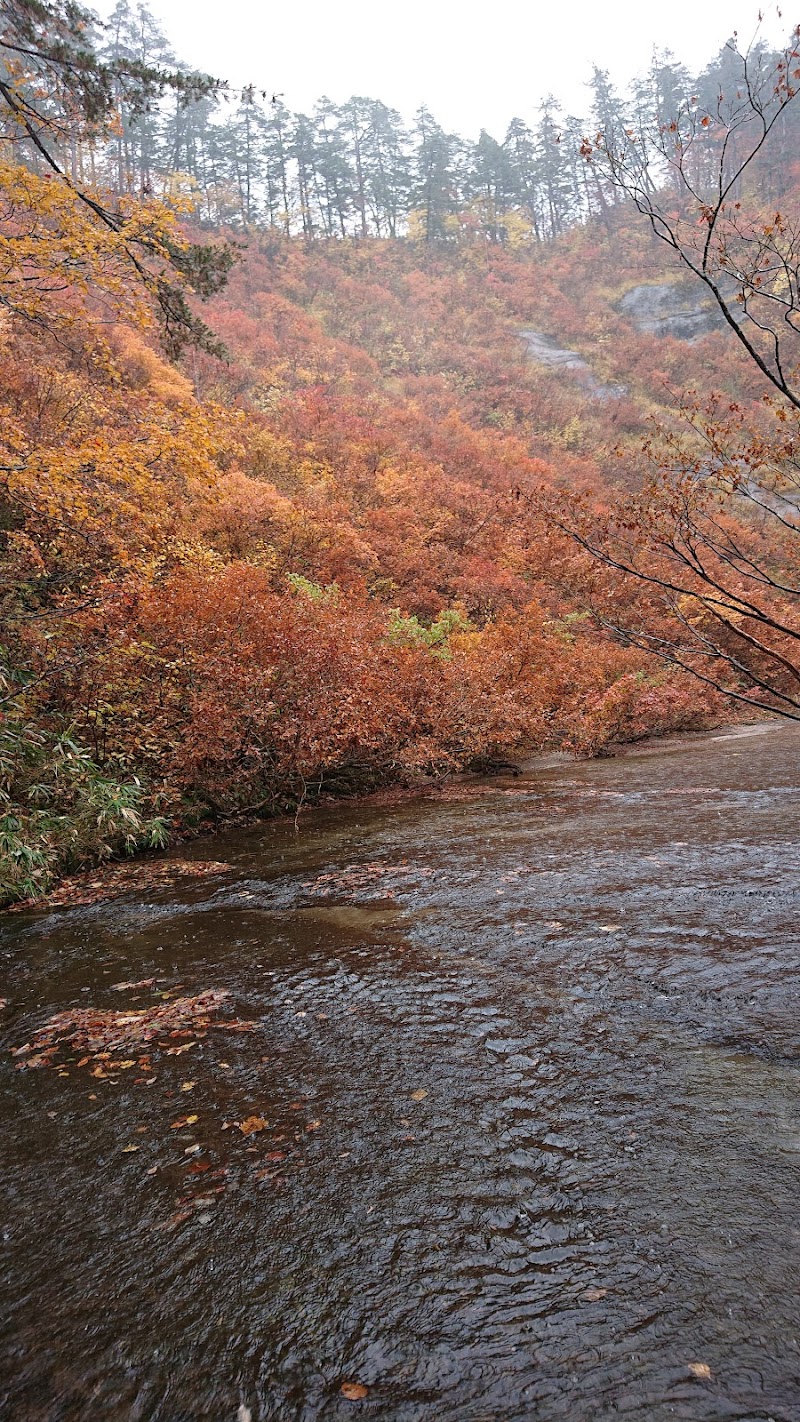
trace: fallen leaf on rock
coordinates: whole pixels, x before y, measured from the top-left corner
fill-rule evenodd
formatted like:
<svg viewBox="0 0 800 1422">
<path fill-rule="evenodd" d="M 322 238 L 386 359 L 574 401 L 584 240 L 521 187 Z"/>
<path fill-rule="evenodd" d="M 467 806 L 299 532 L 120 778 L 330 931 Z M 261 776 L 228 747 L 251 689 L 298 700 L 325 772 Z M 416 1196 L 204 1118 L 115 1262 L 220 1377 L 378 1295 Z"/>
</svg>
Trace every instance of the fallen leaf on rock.
<svg viewBox="0 0 800 1422">
<path fill-rule="evenodd" d="M 268 1122 L 262 1117 L 253 1115 L 240 1122 L 236 1123 L 242 1134 L 246 1136 L 263 1131 L 267 1128 Z"/>
<path fill-rule="evenodd" d="M 9 907 L 8 912 L 19 912 L 31 907 L 84 906 L 111 900 L 125 893 L 136 892 L 158 885 L 167 886 L 183 877 L 197 877 L 231 872 L 231 865 L 213 861 L 207 862 L 174 860 L 169 862 L 159 861 L 138 861 L 133 864 L 113 864 L 99 871 L 87 871 L 64 880 L 57 890 L 40 899 L 21 901 Z"/>
<path fill-rule="evenodd" d="M 167 1232 L 171 1231 L 190 1218 L 194 1210 L 188 1209 L 176 1213 L 167 1221 L 156 1227 L 158 1230 Z"/>
<path fill-rule="evenodd" d="M 134 1144 L 128 1144 L 122 1149 L 122 1153 L 133 1153 L 139 1151 L 140 1147 Z"/>
<path fill-rule="evenodd" d="M 307 1123 L 306 1127 L 306 1131 L 315 1131 L 321 1128 L 322 1122 L 318 1119 Z"/>
<path fill-rule="evenodd" d="M 4 1009 L 8 1004 L 8 999 L 4 998 L 0 998 L 0 1010 Z"/>
<path fill-rule="evenodd" d="M 429 1094 L 427 1090 L 423 1088 L 419 1088 L 410 1094 L 410 1099 L 418 1102 L 424 1100 Z"/>
<path fill-rule="evenodd" d="M 361 1383 L 346 1381 L 340 1386 L 340 1394 L 349 1400 L 358 1401 L 362 1400 L 368 1396 L 369 1391 L 368 1387 Z"/>
<path fill-rule="evenodd" d="M 181 1092 L 189 1092 L 194 1089 L 197 1083 L 193 1080 L 194 1081 L 186 1081 L 182 1083 L 180 1088 Z"/>
<path fill-rule="evenodd" d="M 182 1116 L 172 1123 L 170 1129 L 176 1129 L 196 1123 L 200 1117 L 196 1114 Z"/>
<path fill-rule="evenodd" d="M 155 977 L 149 978 L 137 981 L 129 981 L 121 982 L 110 985 L 112 991 L 120 991 L 131 990 L 153 986 L 156 981 Z"/>
<path fill-rule="evenodd" d="M 592 1287 L 581 1293 L 581 1298 L 589 1302 L 597 1301 L 605 1297 L 609 1291 L 605 1288 Z"/>
<path fill-rule="evenodd" d="M 690 1362 L 687 1366 L 690 1373 L 695 1377 L 702 1380 L 711 1380 L 712 1376 L 711 1368 L 708 1364 L 700 1362 Z"/>
<path fill-rule="evenodd" d="M 28 1067 L 46 1064 L 62 1044 L 69 1044 L 78 1054 L 85 1053 L 89 1059 L 106 1060 L 114 1053 L 140 1051 L 166 1033 L 172 1038 L 203 1035 L 203 1029 L 223 1027 L 238 1031 L 254 1029 L 255 1025 L 232 1020 L 223 1023 L 211 1021 L 230 996 L 228 990 L 210 989 L 193 996 L 184 996 L 156 1006 L 131 1012 L 86 1008 L 72 1009 L 56 1014 L 35 1032 L 31 1041 L 14 1051 L 15 1056 L 28 1057 L 23 1064 Z M 191 1042 L 166 1048 L 167 1053 L 177 1055 L 195 1045 Z M 39 1055 L 27 1056 L 32 1051 Z"/>
<path fill-rule="evenodd" d="M 189 1155 L 195 1154 L 200 1152 L 202 1148 L 200 1144 L 196 1143 L 192 1145 L 185 1148 L 184 1154 Z"/>
</svg>

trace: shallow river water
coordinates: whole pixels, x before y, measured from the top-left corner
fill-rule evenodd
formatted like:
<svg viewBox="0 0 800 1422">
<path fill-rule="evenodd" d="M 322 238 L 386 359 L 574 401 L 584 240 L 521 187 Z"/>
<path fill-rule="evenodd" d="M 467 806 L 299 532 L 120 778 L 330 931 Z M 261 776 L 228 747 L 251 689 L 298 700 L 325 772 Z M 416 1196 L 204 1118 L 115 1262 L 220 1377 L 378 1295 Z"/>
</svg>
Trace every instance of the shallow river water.
<svg viewBox="0 0 800 1422">
<path fill-rule="evenodd" d="M 5 1422 L 333 1422 L 361 1416 L 387 1422 L 800 1420 L 800 857 L 800 729 L 770 724 L 646 745 L 610 760 L 535 767 L 520 779 L 459 786 L 447 797 L 324 808 L 300 821 L 249 828 L 191 847 L 189 856 L 224 861 L 231 869 L 94 906 L 7 916 L 2 922 L 3 1047 L 17 1047 L 53 1013 L 75 1006 L 140 1009 L 163 992 L 229 988 L 227 1015 L 256 1022 L 247 1034 L 213 1028 L 185 1053 L 155 1055 L 147 1082 L 124 1069 L 94 1080 L 85 1067 L 19 1071 L 7 1051 L 0 1066 L 4 1207 L 0 1413 Z M 118 992 L 110 985 L 154 976 L 155 986 Z M 269 1124 L 248 1135 L 235 1126 L 253 1115 Z M 350 1401 L 339 1389 L 350 1381 L 366 1394 Z"/>
</svg>

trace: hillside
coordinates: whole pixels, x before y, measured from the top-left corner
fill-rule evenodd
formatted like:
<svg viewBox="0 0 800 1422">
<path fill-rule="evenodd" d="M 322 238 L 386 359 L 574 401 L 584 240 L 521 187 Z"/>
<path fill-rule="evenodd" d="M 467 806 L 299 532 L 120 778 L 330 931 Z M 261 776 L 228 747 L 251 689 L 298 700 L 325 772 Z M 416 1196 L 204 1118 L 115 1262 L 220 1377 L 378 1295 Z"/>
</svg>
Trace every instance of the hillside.
<svg viewBox="0 0 800 1422">
<path fill-rule="evenodd" d="M 762 641 L 743 663 L 736 630 L 749 607 L 734 588 L 722 645 L 708 638 L 716 604 L 663 578 L 676 505 L 670 484 L 651 507 L 638 496 L 667 470 L 694 472 L 688 508 L 707 499 L 710 438 L 715 471 L 734 470 L 724 526 L 740 580 L 768 554 L 776 596 L 794 556 L 745 509 L 770 422 L 761 374 L 646 222 L 595 179 L 590 201 L 548 237 L 513 226 L 520 194 L 509 186 L 503 226 L 477 224 L 466 187 L 456 203 L 458 222 L 437 235 L 408 219 L 395 236 L 363 229 L 325 236 L 272 218 L 234 226 L 210 222 L 206 200 L 156 193 L 143 167 L 142 192 L 80 187 L 88 156 L 112 178 L 123 137 L 140 166 L 170 132 L 153 99 L 171 84 L 192 113 L 209 100 L 211 80 L 84 57 L 101 88 L 72 93 L 73 111 L 38 117 L 59 155 L 72 132 L 72 177 L 31 136 L 13 94 L 4 117 L 18 159 L 0 171 L 6 222 L 0 248 L 4 309 L 1 337 L 3 682 L 1 895 L 8 899 L 42 892 L 62 870 L 244 814 L 294 813 L 317 797 L 485 763 L 548 746 L 594 755 L 613 743 L 733 714 L 717 690 L 745 686 L 775 705 Z M 118 108 L 114 75 L 140 87 L 140 118 Z M 96 152 L 96 130 L 74 117 L 91 102 L 105 114 L 104 148 Z M 726 419 L 756 442 L 728 457 L 721 448 Z M 675 640 L 677 626 L 699 638 L 700 668 Z M 39 85 L 64 72 L 62 51 L 40 64 Z M 726 659 L 727 683 L 708 667 Z M 770 614 L 778 641 L 788 625 Z M 635 553 L 617 552 L 620 531 Z"/>
<path fill-rule="evenodd" d="M 106 361 L 97 365 L 97 329 L 83 324 L 65 351 L 45 332 L 7 329 L 3 375 L 8 457 L 23 465 L 8 481 L 9 510 L 17 526 L 6 553 L 7 681 L 18 719 L 9 725 L 20 780 L 47 774 L 66 727 L 78 748 L 60 769 L 57 794 L 110 800 L 136 775 L 148 789 L 132 797 L 178 827 L 240 810 L 287 808 L 322 789 L 342 790 L 552 744 L 596 752 L 610 740 L 702 723 L 720 704 L 680 673 L 664 671 L 590 626 L 580 594 L 587 561 L 545 522 L 534 497 L 541 484 L 587 491 L 600 501 L 614 486 L 642 480 L 641 439 L 652 412 L 666 409 L 667 383 L 691 372 L 701 381 L 710 359 L 741 390 L 748 374 L 715 332 L 694 343 L 639 333 L 616 309 L 622 287 L 608 283 L 610 240 L 583 230 L 539 256 L 472 249 L 422 254 L 404 242 L 317 244 L 255 236 L 208 316 L 230 359 L 190 352 L 180 375 L 128 327 L 105 333 Z M 569 340 L 603 381 L 628 385 L 624 396 L 596 396 L 575 373 L 531 361 L 519 332 L 532 326 Z M 631 284 L 664 279 L 651 243 L 621 226 L 614 248 L 629 244 Z M 54 835 L 50 807 L 25 814 L 32 836 Z M 31 888 L 45 858 L 22 879 Z M 47 741 L 29 738 L 31 718 Z"/>
</svg>

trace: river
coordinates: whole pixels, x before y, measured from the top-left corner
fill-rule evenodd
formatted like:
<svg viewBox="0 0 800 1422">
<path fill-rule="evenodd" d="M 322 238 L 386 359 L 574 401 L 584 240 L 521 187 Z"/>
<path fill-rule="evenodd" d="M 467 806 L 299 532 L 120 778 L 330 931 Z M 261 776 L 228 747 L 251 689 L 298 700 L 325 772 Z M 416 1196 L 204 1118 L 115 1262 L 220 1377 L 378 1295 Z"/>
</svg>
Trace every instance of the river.
<svg viewBox="0 0 800 1422">
<path fill-rule="evenodd" d="M 532 766 L 520 779 L 455 785 L 444 796 L 318 809 L 300 820 L 240 829 L 189 849 L 230 869 L 92 906 L 9 915 L 2 922 L 3 1047 L 15 1048 L 53 1013 L 80 1006 L 139 1009 L 166 993 L 229 989 L 226 1013 L 256 1024 L 244 1033 L 213 1026 L 180 1053 L 155 1048 L 146 1080 L 123 1068 L 95 1076 L 65 1057 L 60 1069 L 23 1070 L 3 1051 L 1 1113 L 4 1199 L 1 1415 L 8 1422 L 411 1422 L 644 1422 L 800 1419 L 800 1139 L 799 728 L 771 723 L 633 747 L 613 759 Z"/>
</svg>

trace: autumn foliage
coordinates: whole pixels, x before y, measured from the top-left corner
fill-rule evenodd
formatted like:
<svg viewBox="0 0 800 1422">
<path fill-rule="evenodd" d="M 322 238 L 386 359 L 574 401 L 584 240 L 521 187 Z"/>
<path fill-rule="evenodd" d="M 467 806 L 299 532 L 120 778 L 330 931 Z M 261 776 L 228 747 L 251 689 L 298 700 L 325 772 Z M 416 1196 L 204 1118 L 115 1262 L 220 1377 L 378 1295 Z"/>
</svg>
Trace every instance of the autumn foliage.
<svg viewBox="0 0 800 1422">
<path fill-rule="evenodd" d="M 585 616 L 589 561 L 536 510 L 541 486 L 602 491 L 626 464 L 612 449 L 615 417 L 642 428 L 633 398 L 613 412 L 525 360 L 516 334 L 538 288 L 542 308 L 566 302 L 552 273 L 541 291 L 527 261 L 500 254 L 420 260 L 398 243 L 314 249 L 256 240 L 211 316 L 230 353 L 226 364 L 196 351 L 178 369 L 158 353 L 141 312 L 133 323 L 124 302 L 107 322 L 109 293 L 64 292 L 58 323 L 36 323 L 23 310 L 7 314 L 2 332 L 4 696 L 4 893 L 10 897 L 46 886 L 56 869 L 233 814 L 292 810 L 323 793 L 353 793 L 394 779 L 452 770 L 544 746 L 596 753 L 615 740 L 702 722 L 712 708 L 704 691 L 601 632 Z M 553 251 L 554 269 L 576 256 Z"/>
<path fill-rule="evenodd" d="M 401 239 L 307 242 L 273 233 L 253 233 L 225 292 L 213 299 L 207 319 L 228 353 L 223 361 L 195 342 L 176 364 L 163 353 L 152 292 L 128 289 L 115 235 L 93 236 L 70 195 L 12 165 L 0 171 L 0 193 L 22 239 L 0 249 L 8 295 L 0 330 L 2 654 L 0 892 L 8 899 L 41 891 L 60 870 L 235 815 L 295 811 L 321 794 L 344 794 L 553 747 L 594 755 L 613 742 L 704 722 L 720 713 L 720 698 L 678 670 L 657 664 L 597 612 L 629 612 L 643 596 L 597 565 L 552 519 L 547 497 L 577 496 L 593 511 L 609 510 L 640 483 L 648 418 L 673 411 L 678 379 L 706 382 L 709 360 L 746 409 L 756 398 L 750 371 L 717 333 L 695 346 L 639 334 L 616 309 L 624 285 L 664 277 L 660 257 L 643 231 L 619 218 L 614 234 L 587 226 L 532 252 L 476 241 L 433 250 Z M 599 379 L 624 388 L 602 400 L 575 375 L 531 362 L 518 333 L 528 325 L 557 334 L 588 356 Z M 167 209 L 158 216 L 172 245 L 189 241 Z M 153 201 L 130 218 L 154 231 Z"/>
</svg>

